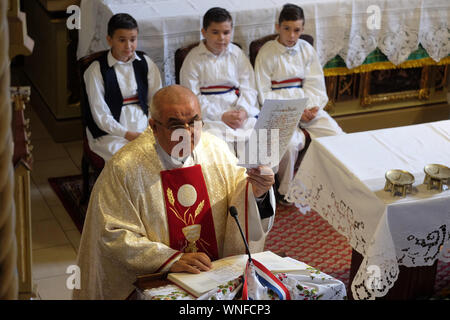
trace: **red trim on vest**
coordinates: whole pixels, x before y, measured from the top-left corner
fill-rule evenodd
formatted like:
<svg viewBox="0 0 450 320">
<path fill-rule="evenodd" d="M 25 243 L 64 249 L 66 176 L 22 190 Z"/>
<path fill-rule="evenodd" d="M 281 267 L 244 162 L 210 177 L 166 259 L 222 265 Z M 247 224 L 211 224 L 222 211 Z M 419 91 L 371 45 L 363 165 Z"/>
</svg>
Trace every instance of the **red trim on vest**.
<svg viewBox="0 0 450 320">
<path fill-rule="evenodd" d="M 123 100 L 123 104 L 128 104 L 132 102 L 139 102 L 139 98 L 137 95 L 135 96 L 124 99 Z"/>
</svg>

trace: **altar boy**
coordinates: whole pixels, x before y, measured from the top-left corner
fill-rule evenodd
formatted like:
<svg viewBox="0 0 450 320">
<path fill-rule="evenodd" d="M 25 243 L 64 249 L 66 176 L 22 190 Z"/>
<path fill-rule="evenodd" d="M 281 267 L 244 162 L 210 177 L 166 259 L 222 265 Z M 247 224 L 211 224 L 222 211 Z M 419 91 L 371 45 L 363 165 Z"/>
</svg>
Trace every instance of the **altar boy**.
<svg viewBox="0 0 450 320">
<path fill-rule="evenodd" d="M 255 72 L 256 84 L 261 105 L 263 104 L 265 99 L 291 99 L 308 98 L 307 106 L 301 118 L 300 126 L 308 131 L 312 139 L 319 137 L 342 134 L 342 130 L 333 118 L 323 109 L 328 102 L 323 71 L 316 52 L 309 43 L 299 38 L 303 31 L 305 18 L 302 8 L 292 4 L 285 4 L 280 14 L 276 28 L 278 35 L 277 39 L 266 42 L 259 51 L 255 63 Z M 305 137 L 301 129 L 296 129 L 286 152 L 280 162 L 277 174 L 280 183 L 278 192 L 282 197 L 280 202 L 287 204 L 283 199 L 294 176 L 294 166 L 297 160 L 298 154 L 305 146 Z"/>
<path fill-rule="evenodd" d="M 227 141 L 231 150 L 237 155 L 237 141 L 244 141 L 256 122 L 256 117 L 259 113 L 257 94 L 254 81 L 254 72 L 248 59 L 242 50 L 231 42 L 233 24 L 231 15 L 228 11 L 222 8 L 215 7 L 208 10 L 203 17 L 203 27 L 201 31 L 204 38 L 197 47 L 193 48 L 184 60 L 180 73 L 180 84 L 190 89 L 197 95 L 200 102 L 204 124 L 204 129 Z"/>
<path fill-rule="evenodd" d="M 130 15 L 123 13 L 113 15 L 108 23 L 108 33 L 107 40 L 111 49 L 89 66 L 84 75 L 89 105 L 86 115 L 87 126 L 86 131 L 89 147 L 106 161 L 110 159 L 124 145 L 138 137 L 148 127 L 148 106 L 154 93 L 161 88 L 161 82 L 159 70 L 156 65 L 147 55 L 136 52 L 138 41 L 138 26 L 136 20 Z"/>
</svg>

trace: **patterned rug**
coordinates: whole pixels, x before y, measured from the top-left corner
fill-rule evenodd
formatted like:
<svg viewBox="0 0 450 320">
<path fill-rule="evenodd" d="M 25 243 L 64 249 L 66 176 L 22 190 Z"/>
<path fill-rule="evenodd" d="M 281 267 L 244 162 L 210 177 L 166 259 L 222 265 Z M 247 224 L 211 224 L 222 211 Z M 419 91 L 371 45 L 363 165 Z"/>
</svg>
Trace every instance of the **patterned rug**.
<svg viewBox="0 0 450 320">
<path fill-rule="evenodd" d="M 86 215 L 88 203 L 81 204 L 80 201 L 82 197 L 82 175 L 74 175 L 76 176 L 71 176 L 52 178 L 48 179 L 50 185 L 61 201 L 64 207 L 70 216 L 77 228 L 81 233 L 84 221 L 85 213 Z M 91 176 L 90 182 L 91 190 L 95 181 L 94 180 L 93 176 Z"/>
<path fill-rule="evenodd" d="M 266 241 L 265 249 L 275 252 L 282 252 L 293 258 L 306 263 L 342 281 L 348 288 L 352 249 L 348 244 L 345 237 L 341 235 L 317 213 L 311 212 L 305 215 L 301 214 L 295 206 L 278 206 L 274 225 Z M 49 179 L 50 184 L 81 233 L 84 219 L 88 204 L 79 205 L 82 193 L 82 180 L 81 175 Z M 439 261 L 435 285 L 435 298 L 447 300 L 450 296 L 450 263 L 444 263 Z M 91 185 L 95 182 L 91 179 Z"/>
</svg>

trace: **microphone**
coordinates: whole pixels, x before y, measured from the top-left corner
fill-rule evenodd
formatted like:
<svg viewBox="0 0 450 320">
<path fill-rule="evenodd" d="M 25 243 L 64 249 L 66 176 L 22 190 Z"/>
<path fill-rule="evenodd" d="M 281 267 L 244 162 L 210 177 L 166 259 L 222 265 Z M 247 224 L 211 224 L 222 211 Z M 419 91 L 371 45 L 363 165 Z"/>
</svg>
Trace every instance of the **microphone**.
<svg viewBox="0 0 450 320">
<path fill-rule="evenodd" d="M 232 205 L 229 209 L 230 214 L 235 220 L 237 224 L 242 237 L 244 243 L 246 248 L 247 253 L 249 257 L 249 261 L 251 262 L 252 260 L 248 244 L 244 235 L 241 227 L 237 217 L 238 213 L 236 208 L 233 206 Z"/>
</svg>

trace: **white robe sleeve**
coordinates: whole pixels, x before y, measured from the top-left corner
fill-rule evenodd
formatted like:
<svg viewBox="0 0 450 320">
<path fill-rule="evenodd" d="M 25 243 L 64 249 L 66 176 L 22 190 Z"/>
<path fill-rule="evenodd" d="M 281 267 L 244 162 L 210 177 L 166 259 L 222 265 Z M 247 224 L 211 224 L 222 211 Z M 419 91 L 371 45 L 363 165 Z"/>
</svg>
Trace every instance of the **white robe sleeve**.
<svg viewBox="0 0 450 320">
<path fill-rule="evenodd" d="M 260 104 L 262 105 L 266 99 L 278 99 L 280 98 L 277 92 L 273 91 L 272 88 L 271 81 L 273 73 L 273 69 L 275 65 L 273 57 L 268 50 L 262 47 L 259 52 L 256 58 L 255 63 L 255 73 L 256 87 L 258 91 L 258 96 Z"/>
<path fill-rule="evenodd" d="M 154 62 L 146 55 L 143 56 L 145 57 L 148 67 L 148 72 L 147 76 L 148 82 L 148 94 L 147 103 L 150 108 L 150 106 L 151 100 L 153 96 L 162 86 L 161 78 L 159 69 L 158 68 Z"/>
<path fill-rule="evenodd" d="M 273 215 L 268 218 L 261 219 L 259 210 L 254 196 L 251 187 L 249 189 L 249 219 L 248 223 L 249 227 L 249 241 L 258 241 L 266 237 L 273 226 L 275 215 L 276 202 L 274 193 L 273 188 L 270 189 L 268 195 L 266 195 L 270 197 L 270 202 L 272 206 Z"/>
<path fill-rule="evenodd" d="M 328 101 L 323 70 L 321 65 L 317 54 L 313 47 L 308 44 L 305 44 L 307 53 L 309 57 L 309 61 L 305 67 L 305 78 L 303 84 L 304 95 L 309 98 L 307 104 L 307 108 L 315 107 L 316 106 L 322 109 L 325 107 Z"/>
<path fill-rule="evenodd" d="M 251 184 L 247 182 L 246 174 L 240 172 L 237 176 L 236 180 L 237 184 L 229 203 L 229 206 L 235 206 L 238 212 L 238 220 L 249 245 L 251 253 L 259 252 L 263 250 L 266 237 L 274 224 L 276 205 L 275 198 L 272 187 L 269 193 L 270 200 L 273 212 L 273 214 L 270 218 L 261 219 L 255 197 L 254 197 Z M 238 227 L 233 217 L 228 213 L 226 227 L 226 234 L 224 246 L 224 256 L 225 256 L 245 253 L 245 246 Z"/>
<path fill-rule="evenodd" d="M 255 83 L 254 72 L 249 60 L 239 48 L 238 66 L 237 70 L 239 71 L 239 87 L 240 95 L 236 103 L 236 107 L 243 108 L 247 113 L 248 117 L 254 117 L 259 114 L 259 108 L 257 108 L 257 92 L 255 89 Z"/>
<path fill-rule="evenodd" d="M 213 104 L 209 103 L 208 97 L 201 94 L 200 90 L 201 84 L 202 79 L 201 78 L 203 70 L 201 70 L 201 64 L 196 62 L 201 58 L 197 53 L 195 47 L 186 57 L 180 70 L 180 84 L 190 89 L 193 93 L 197 95 L 200 105 L 203 118 L 213 121 L 221 121 L 223 112 L 221 108 L 217 107 Z"/>
</svg>

